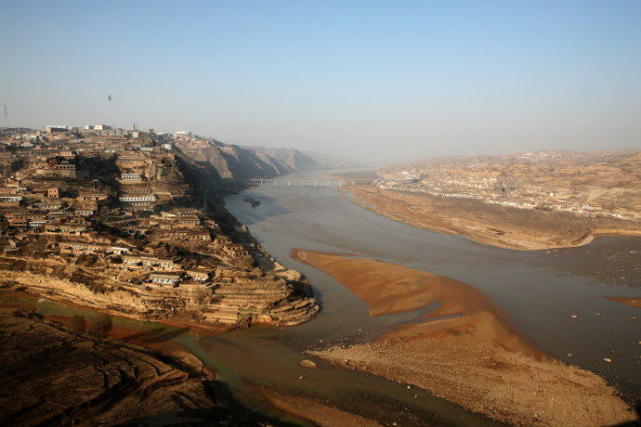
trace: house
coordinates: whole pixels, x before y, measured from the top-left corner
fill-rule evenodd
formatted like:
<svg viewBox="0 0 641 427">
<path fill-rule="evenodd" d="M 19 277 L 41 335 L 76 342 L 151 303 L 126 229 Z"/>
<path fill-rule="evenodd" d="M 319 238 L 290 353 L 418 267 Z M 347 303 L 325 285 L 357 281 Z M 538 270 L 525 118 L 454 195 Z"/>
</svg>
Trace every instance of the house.
<svg viewBox="0 0 641 427">
<path fill-rule="evenodd" d="M 204 271 L 189 270 L 187 271 L 186 272 L 187 276 L 196 281 L 203 282 L 205 282 L 209 280 L 209 273 Z"/>
<path fill-rule="evenodd" d="M 152 273 L 149 277 L 151 282 L 160 285 L 170 285 L 172 286 L 176 284 L 181 280 L 181 274 L 156 273 Z"/>
<path fill-rule="evenodd" d="M 156 201 L 156 196 L 152 194 L 146 194 L 148 195 L 132 196 L 121 196 L 119 199 L 122 204 L 129 206 L 148 206 Z"/>
<path fill-rule="evenodd" d="M 45 131 L 50 134 L 58 133 L 62 132 L 66 132 L 69 130 L 67 125 L 49 125 L 45 127 Z"/>
<path fill-rule="evenodd" d="M 103 193 L 99 193 L 85 192 L 81 191 L 78 196 L 77 199 L 81 201 L 102 201 L 107 200 L 108 196 L 107 194 Z"/>
<path fill-rule="evenodd" d="M 150 269 L 155 268 L 168 270 L 172 270 L 176 268 L 176 266 L 173 261 L 169 260 L 165 260 L 153 257 L 127 255 L 123 257 L 123 262 L 126 266 Z"/>
<path fill-rule="evenodd" d="M 62 203 L 58 202 L 39 202 L 41 203 L 36 203 L 33 205 L 35 209 L 42 210 L 57 210 L 62 208 L 63 207 Z"/>
<path fill-rule="evenodd" d="M 122 184 L 139 184 L 143 182 L 143 178 L 141 174 L 139 173 L 129 172 L 125 172 L 127 173 L 121 173 L 121 175 L 119 181 Z"/>
<path fill-rule="evenodd" d="M 29 219 L 26 215 L 22 214 L 5 214 L 4 216 L 9 226 L 18 228 L 25 227 L 28 225 Z"/>
<path fill-rule="evenodd" d="M 20 196 L 0 196 L 0 206 L 9 207 L 15 207 L 19 206 L 23 198 Z"/>
<path fill-rule="evenodd" d="M 128 154 L 124 154 L 119 156 L 116 162 L 119 167 L 131 168 L 138 167 L 145 167 L 145 157 L 141 155 L 133 154 L 134 155 Z"/>
<path fill-rule="evenodd" d="M 44 168 L 40 168 L 36 170 L 36 175 L 45 176 L 49 176 L 67 178 L 77 178 L 76 169 L 75 164 L 69 163 L 63 160 L 63 162 Z"/>
<path fill-rule="evenodd" d="M 59 220 L 57 221 L 48 223 L 44 226 L 45 232 L 56 233 L 61 233 L 78 234 L 89 231 L 91 229 L 90 224 L 85 222 L 77 223 L 63 223 Z"/>
<path fill-rule="evenodd" d="M 39 228 L 41 227 L 49 221 L 45 219 L 31 219 L 29 222 L 29 227 L 34 228 Z"/>
<path fill-rule="evenodd" d="M 121 176 L 121 180 L 141 180 L 142 178 L 141 174 L 137 173 L 122 173 Z"/>
<path fill-rule="evenodd" d="M 129 252 L 129 248 L 105 245 L 100 244 L 96 244 L 77 242 L 61 242 L 60 244 L 61 252 L 70 252 L 75 254 L 92 253 L 111 253 L 119 255 Z"/>
</svg>

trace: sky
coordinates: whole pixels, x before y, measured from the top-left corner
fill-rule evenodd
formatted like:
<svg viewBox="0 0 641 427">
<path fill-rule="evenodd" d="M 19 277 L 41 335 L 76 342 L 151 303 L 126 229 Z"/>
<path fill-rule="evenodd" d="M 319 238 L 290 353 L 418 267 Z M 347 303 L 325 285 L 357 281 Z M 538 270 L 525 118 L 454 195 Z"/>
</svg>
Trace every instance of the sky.
<svg viewBox="0 0 641 427">
<path fill-rule="evenodd" d="M 0 105 L 0 126 L 42 127 L 49 124 L 79 125 L 100 123 L 165 131 L 188 130 L 233 144 L 299 148 L 380 164 L 444 155 L 492 154 L 555 149 L 581 150 L 626 148 L 641 149 L 641 1 L 540 0 L 416 1 L 131 1 L 42 1 L 0 0 Z"/>
</svg>

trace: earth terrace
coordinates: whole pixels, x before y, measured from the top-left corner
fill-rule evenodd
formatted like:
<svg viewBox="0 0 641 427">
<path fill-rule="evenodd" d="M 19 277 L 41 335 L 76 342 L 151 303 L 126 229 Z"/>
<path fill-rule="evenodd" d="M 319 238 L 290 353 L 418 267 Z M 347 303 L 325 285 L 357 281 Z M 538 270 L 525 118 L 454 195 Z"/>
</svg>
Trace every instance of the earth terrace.
<svg viewBox="0 0 641 427">
<path fill-rule="evenodd" d="M 290 325 L 306 321 L 318 311 L 307 282 L 301 274 L 281 267 L 255 243 L 237 243 L 205 206 L 198 210 L 186 163 L 176 158 L 173 136 L 117 129 L 73 129 L 50 127 L 45 132 L 24 130 L 4 134 L 0 144 L 0 240 L 3 252 L 0 263 L 3 274 L 3 288 L 38 293 L 129 316 L 146 319 L 178 318 L 197 323 L 235 325 L 258 323 Z"/>
</svg>

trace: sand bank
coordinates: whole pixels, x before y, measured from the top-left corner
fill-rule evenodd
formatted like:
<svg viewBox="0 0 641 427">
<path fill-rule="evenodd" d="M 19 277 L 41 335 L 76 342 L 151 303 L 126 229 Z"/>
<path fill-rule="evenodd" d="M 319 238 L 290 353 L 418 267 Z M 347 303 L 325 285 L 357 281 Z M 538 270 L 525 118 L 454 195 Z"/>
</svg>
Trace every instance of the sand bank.
<svg viewBox="0 0 641 427">
<path fill-rule="evenodd" d="M 311 421 L 316 425 L 323 427 L 325 426 L 330 427 L 338 426 L 351 427 L 371 427 L 380 426 L 382 425 L 374 421 L 337 408 L 322 402 L 317 399 L 314 399 L 286 394 L 260 386 L 254 386 L 254 389 L 261 393 L 274 406 L 286 412 Z"/>
<path fill-rule="evenodd" d="M 429 390 L 436 395 L 498 420 L 514 424 L 547 425 L 605 425 L 635 419 L 634 415 L 616 393 L 602 378 L 591 372 L 567 365 L 546 355 L 513 328 L 506 315 L 481 292 L 462 282 L 393 264 L 368 259 L 299 250 L 293 250 L 292 256 L 327 273 L 346 286 L 367 304 L 372 316 L 413 310 L 431 303 L 440 303 L 437 308 L 424 316 L 423 321 L 394 328 L 371 342 L 346 348 L 336 347 L 311 353 L 343 367 L 362 370 Z"/>
<path fill-rule="evenodd" d="M 521 209 L 491 205 L 474 200 L 437 197 L 425 194 L 383 190 L 373 186 L 343 187 L 355 196 L 358 204 L 380 215 L 418 227 L 432 231 L 460 235 L 477 242 L 488 245 L 517 250 L 539 250 L 580 246 L 590 243 L 596 237 L 603 235 L 628 235 L 641 236 L 640 224 L 609 219 L 595 219 L 583 218 L 570 214 L 541 210 Z"/>
<path fill-rule="evenodd" d="M 641 308 L 641 297 L 622 298 L 616 297 L 606 297 L 606 299 L 607 299 L 621 303 L 627 305 L 639 308 Z"/>
</svg>

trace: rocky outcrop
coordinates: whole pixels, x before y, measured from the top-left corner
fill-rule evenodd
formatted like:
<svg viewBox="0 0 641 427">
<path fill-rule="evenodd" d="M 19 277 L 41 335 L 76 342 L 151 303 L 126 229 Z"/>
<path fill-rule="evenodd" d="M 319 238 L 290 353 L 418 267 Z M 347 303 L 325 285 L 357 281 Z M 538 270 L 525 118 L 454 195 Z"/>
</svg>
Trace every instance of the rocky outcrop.
<svg viewBox="0 0 641 427">
<path fill-rule="evenodd" d="M 158 413 L 208 407 L 213 405 L 204 388 L 202 380 L 191 378 L 188 372 L 163 362 L 152 355 L 150 351 L 131 345 L 115 345 L 92 337 L 69 333 L 53 324 L 34 318 L 11 317 L 3 314 L 0 332 L 3 336 L 0 347 L 3 362 L 0 373 L 3 383 L 3 390 L 0 395 L 0 421 L 23 425 L 54 424 L 68 424 L 87 425 L 87 417 L 91 417 L 91 424 L 103 422 L 114 424 L 134 418 L 154 415 Z M 73 388 L 63 379 L 73 377 Z"/>
</svg>

